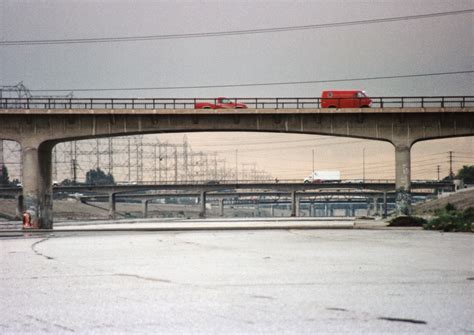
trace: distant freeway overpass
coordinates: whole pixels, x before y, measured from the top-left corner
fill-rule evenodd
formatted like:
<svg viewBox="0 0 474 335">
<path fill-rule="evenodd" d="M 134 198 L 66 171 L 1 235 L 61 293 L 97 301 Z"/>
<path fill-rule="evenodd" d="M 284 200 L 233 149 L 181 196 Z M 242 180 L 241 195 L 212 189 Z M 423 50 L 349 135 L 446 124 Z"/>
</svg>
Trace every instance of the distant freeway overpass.
<svg viewBox="0 0 474 335">
<path fill-rule="evenodd" d="M 286 180 L 278 182 L 224 181 L 217 183 L 176 183 L 121 185 L 89 185 L 85 184 L 65 186 L 53 186 L 54 194 L 66 194 L 76 196 L 81 199 L 103 199 L 108 198 L 109 212 L 109 218 L 116 218 L 116 203 L 118 198 L 125 199 L 140 199 L 146 209 L 148 201 L 159 198 L 180 197 L 197 197 L 201 206 L 201 216 L 205 217 L 207 196 L 222 199 L 227 198 L 251 196 L 281 196 L 290 197 L 291 212 L 292 216 L 298 216 L 298 204 L 300 198 L 338 196 L 350 198 L 363 196 L 373 198 L 383 198 L 385 204 L 387 196 L 392 197 L 395 190 L 395 182 L 388 180 L 345 181 L 338 182 L 309 184 Z M 454 187 L 453 182 L 425 180 L 411 182 L 411 188 L 416 194 L 424 196 L 442 191 L 451 191 Z M 0 189 L 0 195 L 17 196 L 17 216 L 19 217 L 23 211 L 23 192 L 21 187 L 6 187 Z"/>
<path fill-rule="evenodd" d="M 453 97 L 375 97 L 372 108 L 321 109 L 321 98 L 254 98 L 232 99 L 247 105 L 248 109 L 193 110 L 195 102 L 202 99 L 99 99 L 48 98 L 0 99 L 0 138 L 17 141 L 21 145 L 23 164 L 23 194 L 25 205 L 38 227 L 52 228 L 52 171 L 51 155 L 53 146 L 60 142 L 92 138 L 156 133 L 226 131 L 271 132 L 327 135 L 379 140 L 391 143 L 395 149 L 395 184 L 397 192 L 397 202 L 400 212 L 407 212 L 409 208 L 409 193 L 411 189 L 410 170 L 410 149 L 415 142 L 434 139 L 474 135 L 474 96 Z"/>
</svg>

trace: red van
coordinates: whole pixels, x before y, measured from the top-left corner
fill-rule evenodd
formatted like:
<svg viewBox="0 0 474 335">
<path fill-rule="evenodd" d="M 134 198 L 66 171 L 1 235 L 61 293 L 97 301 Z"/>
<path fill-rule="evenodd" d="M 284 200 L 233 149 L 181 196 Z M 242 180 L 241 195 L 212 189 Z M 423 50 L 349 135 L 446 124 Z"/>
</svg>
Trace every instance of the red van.
<svg viewBox="0 0 474 335">
<path fill-rule="evenodd" d="M 321 108 L 367 108 L 371 106 L 372 100 L 366 95 L 364 91 L 358 90 L 333 90 L 329 91 L 323 91 L 321 97 Z"/>
</svg>

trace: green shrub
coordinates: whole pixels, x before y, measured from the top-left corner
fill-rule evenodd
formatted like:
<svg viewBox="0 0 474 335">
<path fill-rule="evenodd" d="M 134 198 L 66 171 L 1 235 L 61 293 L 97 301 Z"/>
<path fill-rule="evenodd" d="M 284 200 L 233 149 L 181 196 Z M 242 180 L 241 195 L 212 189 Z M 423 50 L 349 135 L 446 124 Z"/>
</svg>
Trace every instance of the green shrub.
<svg viewBox="0 0 474 335">
<path fill-rule="evenodd" d="M 388 226 L 391 227 L 421 227 L 428 222 L 424 219 L 420 217 L 412 216 L 400 216 L 391 220 Z"/>
<path fill-rule="evenodd" d="M 463 211 L 458 211 L 454 209 L 452 205 L 448 203 L 444 209 L 436 212 L 437 217 L 424 224 L 422 228 L 429 230 L 440 230 L 446 232 L 472 232 L 472 224 L 474 221 L 474 208 L 470 207 Z"/>
<path fill-rule="evenodd" d="M 448 202 L 445 207 L 445 211 L 448 212 L 453 212 L 457 210 L 457 208 L 452 204 Z"/>
</svg>

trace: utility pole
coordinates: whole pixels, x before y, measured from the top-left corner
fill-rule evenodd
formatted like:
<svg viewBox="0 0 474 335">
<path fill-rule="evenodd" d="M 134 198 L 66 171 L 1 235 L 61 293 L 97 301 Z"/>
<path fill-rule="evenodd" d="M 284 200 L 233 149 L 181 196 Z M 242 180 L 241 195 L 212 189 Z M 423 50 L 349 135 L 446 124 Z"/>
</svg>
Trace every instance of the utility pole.
<svg viewBox="0 0 474 335">
<path fill-rule="evenodd" d="M 71 144 L 71 169 L 73 180 L 73 184 L 76 184 L 77 182 L 77 143 L 76 141 L 72 141 Z"/>
<path fill-rule="evenodd" d="M 437 165 L 437 179 L 439 182 L 440 178 L 440 165 Z"/>
<path fill-rule="evenodd" d="M 187 182 L 189 177 L 188 174 L 188 146 L 187 139 L 186 135 L 184 135 L 183 140 L 183 155 L 184 173 L 184 178 Z"/>
<path fill-rule="evenodd" d="M 160 163 L 163 158 L 164 160 L 164 178 L 165 182 L 168 182 L 168 145 L 169 147 L 168 143 L 165 143 L 164 148 L 164 155 L 163 157 L 160 153 Z"/>
<path fill-rule="evenodd" d="M 113 139 L 111 136 L 108 140 L 108 145 L 109 163 L 109 172 L 112 176 L 113 174 L 113 164 L 114 166 L 113 159 Z"/>
<path fill-rule="evenodd" d="M 128 150 L 127 154 L 128 154 L 127 164 L 128 162 L 128 181 L 130 184 L 131 180 L 131 148 L 130 137 L 127 137 Z"/>
<path fill-rule="evenodd" d="M 100 139 L 98 138 L 96 138 L 96 169 L 99 170 L 100 168 Z"/>
<path fill-rule="evenodd" d="M 315 153 L 313 148 L 312 150 L 312 171 L 311 173 L 313 174 L 315 170 L 315 160 L 314 162 L 315 158 Z"/>
<path fill-rule="evenodd" d="M 237 184 L 238 181 L 238 149 L 236 149 L 235 154 L 235 180 Z"/>
<path fill-rule="evenodd" d="M 449 173 L 449 178 L 450 180 L 454 179 L 454 175 L 452 167 L 453 159 L 453 151 L 449 151 L 449 166 L 450 164 Z"/>
<path fill-rule="evenodd" d="M 178 158 L 177 149 L 177 145 L 174 145 L 174 182 L 177 183 L 178 181 Z"/>
<path fill-rule="evenodd" d="M 365 146 L 363 149 L 363 182 L 365 182 Z"/>
</svg>

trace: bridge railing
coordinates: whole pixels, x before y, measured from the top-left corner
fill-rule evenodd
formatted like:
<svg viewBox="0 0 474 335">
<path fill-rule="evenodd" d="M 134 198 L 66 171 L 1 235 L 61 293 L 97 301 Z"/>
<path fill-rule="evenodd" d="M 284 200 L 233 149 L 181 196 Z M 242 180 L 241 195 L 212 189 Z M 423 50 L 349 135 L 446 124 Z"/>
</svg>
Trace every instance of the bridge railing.
<svg viewBox="0 0 474 335">
<path fill-rule="evenodd" d="M 33 97 L 31 98 L 0 98 L 0 109 L 96 109 L 114 110 L 127 109 L 194 109 L 196 103 L 203 102 L 217 103 L 217 99 L 197 98 L 53 98 Z M 470 107 L 474 106 L 474 96 L 412 96 L 410 97 L 371 97 L 372 101 L 371 107 L 378 108 L 395 107 L 393 108 L 426 107 Z M 323 98 L 317 97 L 280 97 L 278 98 L 234 98 L 230 99 L 232 102 L 245 104 L 248 108 L 257 109 L 316 109 L 321 108 Z M 331 98 L 332 101 L 338 100 L 338 104 L 344 104 L 344 101 L 350 101 L 354 102 L 355 98 Z"/>
</svg>

